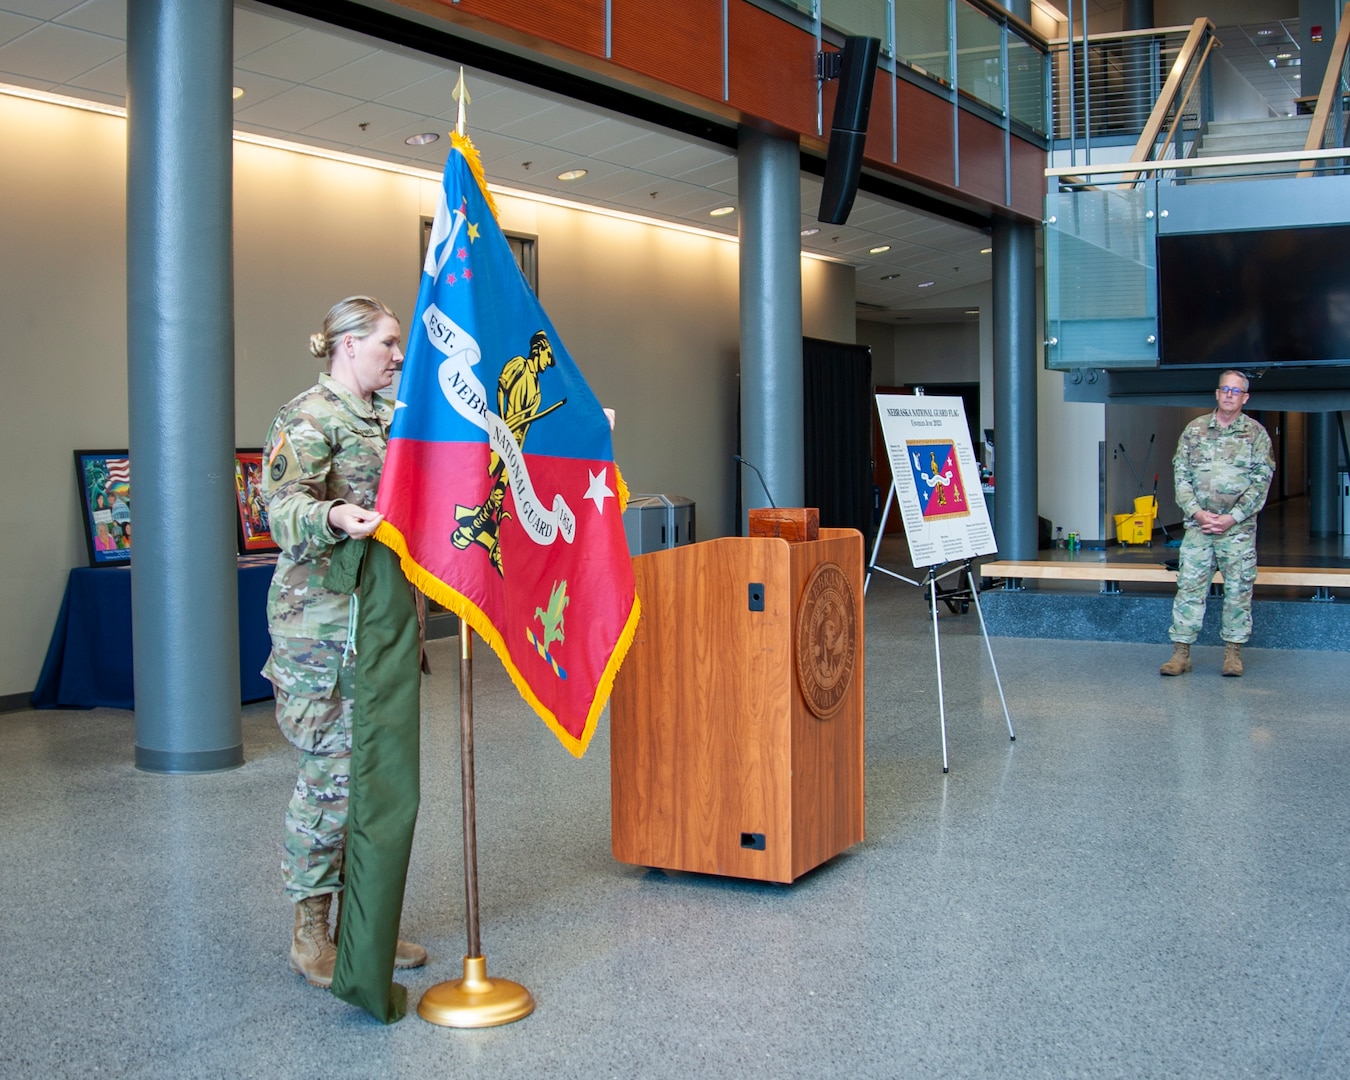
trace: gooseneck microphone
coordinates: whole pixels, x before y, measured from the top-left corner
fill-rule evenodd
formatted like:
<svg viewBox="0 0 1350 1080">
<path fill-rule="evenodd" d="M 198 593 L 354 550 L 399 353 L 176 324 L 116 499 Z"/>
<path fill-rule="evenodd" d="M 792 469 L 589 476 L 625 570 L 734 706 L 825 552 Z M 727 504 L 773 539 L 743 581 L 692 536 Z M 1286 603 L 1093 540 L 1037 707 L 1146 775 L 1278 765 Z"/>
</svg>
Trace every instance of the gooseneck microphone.
<svg viewBox="0 0 1350 1080">
<path fill-rule="evenodd" d="M 738 454 L 733 454 L 734 460 L 752 469 L 759 479 L 772 508 L 777 509 L 776 504 L 773 499 L 762 473 L 756 466 Z"/>
</svg>

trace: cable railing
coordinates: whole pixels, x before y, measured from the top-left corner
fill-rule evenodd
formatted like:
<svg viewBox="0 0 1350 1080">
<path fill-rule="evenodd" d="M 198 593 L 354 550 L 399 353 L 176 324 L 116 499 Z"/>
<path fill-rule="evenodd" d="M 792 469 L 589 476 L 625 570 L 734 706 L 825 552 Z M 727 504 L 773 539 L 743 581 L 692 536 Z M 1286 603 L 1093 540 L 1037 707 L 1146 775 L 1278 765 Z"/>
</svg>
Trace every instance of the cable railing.
<svg viewBox="0 0 1350 1080">
<path fill-rule="evenodd" d="M 1089 157 L 1093 144 L 1136 145 L 1137 160 L 1151 160 L 1157 153 L 1183 157 L 1192 154 L 1213 110 L 1206 60 L 1218 43 L 1206 18 L 1187 25 L 1056 40 L 1050 42 L 1052 131 L 1056 146 L 1069 149 L 1074 160 L 1080 147 Z"/>
</svg>

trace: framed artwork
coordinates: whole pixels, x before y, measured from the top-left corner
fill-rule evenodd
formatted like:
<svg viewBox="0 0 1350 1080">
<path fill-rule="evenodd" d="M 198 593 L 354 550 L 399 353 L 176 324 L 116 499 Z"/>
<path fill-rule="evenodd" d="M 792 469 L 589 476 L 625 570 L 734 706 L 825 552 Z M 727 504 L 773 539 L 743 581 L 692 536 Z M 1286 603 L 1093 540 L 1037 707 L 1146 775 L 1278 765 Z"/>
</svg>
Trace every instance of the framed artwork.
<svg viewBox="0 0 1350 1080">
<path fill-rule="evenodd" d="M 262 492 L 263 462 L 261 449 L 235 449 L 235 485 L 237 498 L 239 550 L 241 554 L 263 551 L 277 551 L 278 546 L 271 537 L 266 505 Z"/>
<path fill-rule="evenodd" d="M 511 232 L 505 232 L 508 243 L 532 290 L 538 295 L 538 274 L 537 237 L 531 235 Z M 434 219 L 423 215 L 420 219 L 419 270 L 424 265 Z"/>
<path fill-rule="evenodd" d="M 78 489 L 81 504 L 90 566 L 97 567 L 130 564 L 132 544 L 132 492 L 128 450 L 75 450 L 74 455 Z"/>
</svg>

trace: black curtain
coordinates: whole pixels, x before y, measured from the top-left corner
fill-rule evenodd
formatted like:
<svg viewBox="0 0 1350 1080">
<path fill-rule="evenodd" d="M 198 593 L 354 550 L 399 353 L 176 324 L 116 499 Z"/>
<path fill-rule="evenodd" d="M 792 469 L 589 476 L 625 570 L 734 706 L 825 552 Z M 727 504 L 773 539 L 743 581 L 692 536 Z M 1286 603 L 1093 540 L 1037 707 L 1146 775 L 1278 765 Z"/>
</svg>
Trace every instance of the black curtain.
<svg viewBox="0 0 1350 1080">
<path fill-rule="evenodd" d="M 871 351 L 869 347 L 803 338 L 804 416 L 804 505 L 819 508 L 821 526 L 858 529 L 870 548 L 873 527 L 872 405 Z"/>
</svg>

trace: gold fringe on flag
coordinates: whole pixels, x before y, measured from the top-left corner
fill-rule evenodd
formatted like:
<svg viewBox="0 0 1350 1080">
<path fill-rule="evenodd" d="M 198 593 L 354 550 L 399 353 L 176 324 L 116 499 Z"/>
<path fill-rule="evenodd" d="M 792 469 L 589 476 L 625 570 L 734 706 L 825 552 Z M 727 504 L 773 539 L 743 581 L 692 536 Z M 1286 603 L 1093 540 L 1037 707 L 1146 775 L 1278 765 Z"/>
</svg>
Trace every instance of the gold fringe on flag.
<svg viewBox="0 0 1350 1080">
<path fill-rule="evenodd" d="M 453 132 L 450 136 L 453 147 L 459 150 L 469 164 L 471 172 L 495 220 L 500 224 L 500 216 L 492 195 L 489 191 L 480 155 L 469 136 Z"/>
</svg>

